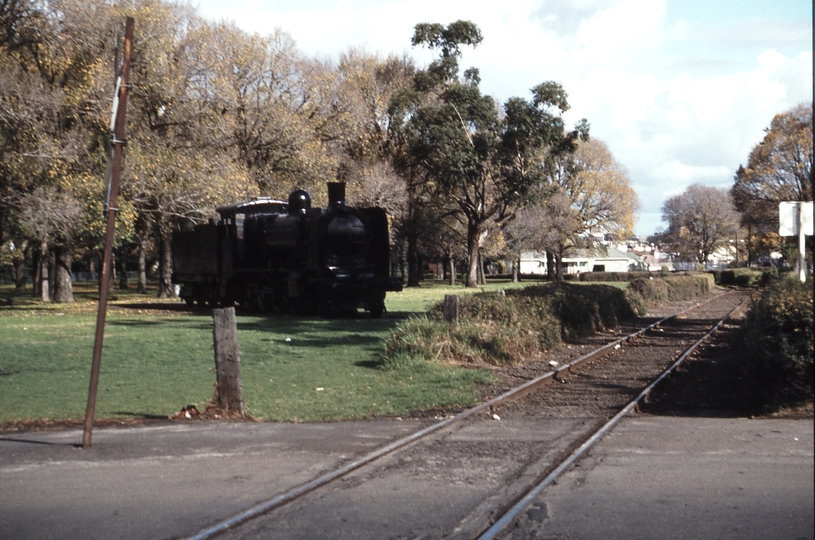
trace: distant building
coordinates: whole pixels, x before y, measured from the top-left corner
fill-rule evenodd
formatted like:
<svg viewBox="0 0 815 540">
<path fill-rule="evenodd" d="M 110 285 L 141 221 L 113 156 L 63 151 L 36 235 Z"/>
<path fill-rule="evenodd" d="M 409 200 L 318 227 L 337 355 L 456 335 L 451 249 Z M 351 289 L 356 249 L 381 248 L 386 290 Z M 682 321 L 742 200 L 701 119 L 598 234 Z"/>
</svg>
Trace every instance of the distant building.
<svg viewBox="0 0 815 540">
<path fill-rule="evenodd" d="M 607 246 L 604 250 L 598 249 L 594 250 L 573 248 L 567 251 L 569 255 L 563 257 L 563 274 L 577 274 L 585 272 L 626 272 L 633 270 L 645 269 L 643 260 L 636 255 L 623 252 L 613 247 Z M 547 275 L 547 265 L 545 252 L 526 252 L 521 254 L 520 270 L 522 274 L 533 275 Z"/>
</svg>

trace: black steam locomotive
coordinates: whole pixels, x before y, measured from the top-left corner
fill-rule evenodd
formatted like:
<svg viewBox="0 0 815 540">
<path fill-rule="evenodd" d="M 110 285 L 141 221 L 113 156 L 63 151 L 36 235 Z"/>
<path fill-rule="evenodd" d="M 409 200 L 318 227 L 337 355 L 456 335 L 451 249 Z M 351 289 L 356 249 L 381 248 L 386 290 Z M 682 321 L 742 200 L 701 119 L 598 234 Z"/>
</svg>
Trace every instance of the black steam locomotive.
<svg viewBox="0 0 815 540">
<path fill-rule="evenodd" d="M 312 208 L 310 195 L 301 189 L 292 192 L 287 202 L 264 198 L 217 208 L 221 219 L 173 234 L 173 283 L 180 285 L 180 295 L 187 303 L 212 306 L 237 304 L 261 312 L 275 311 L 302 314 L 318 313 L 325 316 L 353 312 L 362 307 L 375 317 L 383 315 L 386 291 L 401 291 L 401 279 L 389 277 L 389 241 L 387 216 L 381 208 L 354 208 L 345 205 L 345 183 L 328 183 L 329 204 L 326 209 Z"/>
</svg>

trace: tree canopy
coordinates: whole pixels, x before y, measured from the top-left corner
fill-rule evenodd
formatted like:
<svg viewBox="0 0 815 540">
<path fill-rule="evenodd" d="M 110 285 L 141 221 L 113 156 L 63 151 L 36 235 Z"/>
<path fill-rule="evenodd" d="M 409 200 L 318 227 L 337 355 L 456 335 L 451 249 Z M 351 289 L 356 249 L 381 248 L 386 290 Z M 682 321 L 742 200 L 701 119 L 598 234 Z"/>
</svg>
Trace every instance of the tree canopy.
<svg viewBox="0 0 815 540">
<path fill-rule="evenodd" d="M 482 92 L 477 68 L 459 69 L 464 48 L 479 46 L 485 37 L 472 21 L 416 24 L 411 43 L 437 53 L 427 69 L 418 70 L 407 56 L 386 56 L 349 48 L 334 62 L 306 57 L 284 31 L 252 36 L 230 23 L 204 21 L 190 5 L 162 0 L 131 0 L 113 4 L 105 0 L 31 0 L 1 3 L 0 18 L 0 260 L 24 289 L 24 268 L 29 261 L 37 294 L 59 300 L 48 287 L 50 257 L 61 256 L 59 268 L 94 267 L 104 235 L 103 207 L 105 174 L 110 148 L 110 115 L 119 39 L 126 16 L 137 20 L 131 65 L 125 151 L 117 218 L 116 256 L 122 270 L 137 257 L 142 290 L 148 267 L 157 267 L 161 296 L 171 295 L 170 233 L 213 216 L 215 206 L 263 194 L 283 199 L 294 187 L 312 190 L 316 205 L 324 202 L 326 181 L 343 180 L 357 204 L 383 207 L 391 217 L 393 245 L 411 284 L 419 283 L 419 257 L 468 261 L 466 285 L 475 286 L 482 252 L 498 257 L 521 245 L 509 226 L 525 207 L 539 208 L 538 229 L 557 230 L 553 223 L 574 223 L 566 237 L 573 239 L 589 229 L 629 233 L 637 207 L 624 172 L 601 142 L 588 140 L 588 121 L 567 129 L 562 116 L 569 108 L 567 91 L 557 82 L 547 81 L 533 87 L 527 97 L 512 97 L 501 104 Z M 559 166 L 568 176 L 552 174 Z"/>
<path fill-rule="evenodd" d="M 568 110 L 567 94 L 557 82 L 546 82 L 531 89 L 531 100 L 511 98 L 500 108 L 490 96 L 482 94 L 479 85 L 480 78 L 477 69 L 468 68 L 460 78 L 458 61 L 461 45 L 477 45 L 482 39 L 477 26 L 465 21 L 458 21 L 445 27 L 433 24 L 416 25 L 412 43 L 441 51 L 441 55 L 425 70 L 416 74 L 413 87 L 394 97 L 392 108 L 395 126 L 405 141 L 404 167 L 412 176 L 424 178 L 424 184 L 444 193 L 452 213 L 460 215 L 466 227 L 468 266 L 466 286 L 477 286 L 479 253 L 486 240 L 520 209 L 542 192 L 538 189 L 544 181 L 543 165 L 545 156 L 574 152 L 579 138 L 588 138 L 588 123 L 583 121 L 572 131 L 565 130 L 561 114 Z"/>
<path fill-rule="evenodd" d="M 670 245 L 673 252 L 678 254 L 682 260 L 696 261 L 703 264 L 707 262 L 710 255 L 734 239 L 738 224 L 738 217 L 733 206 L 732 199 L 727 189 L 697 184 L 692 184 L 682 194 L 669 198 L 663 205 L 663 220 L 670 224 L 664 238 Z"/>
<path fill-rule="evenodd" d="M 750 229 L 748 243 L 751 259 L 755 254 L 764 255 L 781 249 L 782 240 L 778 235 L 779 203 L 786 201 L 812 201 L 813 141 L 812 121 L 813 115 L 811 104 L 802 104 L 774 117 L 762 141 L 751 150 L 747 165 L 738 167 L 731 192 L 735 206 L 741 216 L 741 223 Z"/>
</svg>

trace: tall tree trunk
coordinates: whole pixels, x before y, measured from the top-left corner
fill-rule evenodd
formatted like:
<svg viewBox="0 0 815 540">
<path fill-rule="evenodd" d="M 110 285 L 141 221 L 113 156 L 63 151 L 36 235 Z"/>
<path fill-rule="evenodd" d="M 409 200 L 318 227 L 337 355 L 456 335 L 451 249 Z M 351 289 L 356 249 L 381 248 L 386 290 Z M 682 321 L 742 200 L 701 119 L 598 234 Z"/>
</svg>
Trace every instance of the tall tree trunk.
<svg viewBox="0 0 815 540">
<path fill-rule="evenodd" d="M 560 282 L 564 281 L 563 272 L 563 254 L 564 250 L 561 246 L 555 256 L 556 281 Z"/>
<path fill-rule="evenodd" d="M 174 296 L 174 293 L 171 280 L 172 276 L 172 256 L 171 239 L 172 231 L 170 225 L 166 224 L 159 227 L 160 241 L 161 249 L 160 249 L 159 272 L 159 285 L 158 298 L 170 298 Z"/>
<path fill-rule="evenodd" d="M 748 268 L 753 266 L 753 242 L 752 227 L 752 223 L 748 223 L 747 249 L 747 253 L 748 259 L 747 264 Z"/>
<path fill-rule="evenodd" d="M 126 247 L 119 248 L 119 256 L 117 262 L 119 269 L 119 290 L 126 290 L 129 288 L 127 274 L 127 266 Z"/>
<path fill-rule="evenodd" d="M 451 253 L 449 260 L 449 286 L 455 286 L 457 278 L 456 273 L 456 263 L 455 259 Z"/>
<path fill-rule="evenodd" d="M 13 278 L 15 285 L 15 292 L 24 294 L 26 286 L 25 264 L 26 260 L 26 256 L 30 245 L 28 240 L 23 240 L 18 248 L 17 256 L 13 259 L 12 266 Z"/>
<path fill-rule="evenodd" d="M 144 295 L 147 291 L 147 265 L 146 261 L 147 253 L 147 236 L 146 232 L 143 232 L 138 235 L 138 266 L 139 270 L 137 292 Z"/>
<path fill-rule="evenodd" d="M 399 269 L 402 283 L 406 285 L 406 274 L 407 260 L 404 242 L 402 242 L 400 248 L 400 265 Z"/>
<path fill-rule="evenodd" d="M 547 277 L 550 282 L 555 282 L 556 278 L 555 259 L 554 254 L 551 249 L 546 251 L 547 267 Z"/>
<path fill-rule="evenodd" d="M 48 259 L 48 263 L 47 268 L 48 274 L 49 292 L 50 300 L 53 301 L 54 299 L 56 275 L 56 261 L 55 250 L 49 248 Z"/>
<path fill-rule="evenodd" d="M 516 283 L 520 282 L 519 268 L 520 266 L 520 259 L 513 259 L 511 272 L 512 274 L 512 283 Z"/>
<path fill-rule="evenodd" d="M 41 279 L 41 272 L 42 268 L 40 262 L 40 250 L 38 246 L 32 250 L 32 265 L 33 273 L 32 280 L 33 284 L 32 289 L 32 295 L 38 298 L 41 294 L 41 288 L 42 284 Z"/>
<path fill-rule="evenodd" d="M 419 286 L 420 278 L 420 268 L 418 254 L 418 240 L 415 228 L 411 224 L 408 236 L 407 262 L 408 264 L 408 280 L 407 285 L 410 287 L 414 287 Z"/>
<path fill-rule="evenodd" d="M 47 240 L 42 240 L 40 244 L 39 255 L 39 267 L 40 297 L 43 302 L 49 302 L 51 298 L 50 296 L 49 279 L 49 273 L 48 269 L 49 263 L 49 246 Z"/>
<path fill-rule="evenodd" d="M 12 273 L 12 279 L 15 285 L 15 293 L 24 293 L 26 288 L 25 263 L 25 258 L 21 259 L 15 258 L 12 263 L 11 271 Z"/>
<path fill-rule="evenodd" d="M 65 243 L 55 246 L 55 255 L 56 269 L 54 283 L 54 303 L 74 303 L 74 297 L 72 291 L 71 268 L 73 261 L 73 247 L 68 243 Z"/>
<path fill-rule="evenodd" d="M 466 288 L 474 288 L 478 286 L 479 278 L 479 271 L 480 253 L 479 242 L 480 232 L 477 226 L 473 224 L 468 224 L 467 244 L 468 254 L 468 270 L 466 284 Z"/>
</svg>

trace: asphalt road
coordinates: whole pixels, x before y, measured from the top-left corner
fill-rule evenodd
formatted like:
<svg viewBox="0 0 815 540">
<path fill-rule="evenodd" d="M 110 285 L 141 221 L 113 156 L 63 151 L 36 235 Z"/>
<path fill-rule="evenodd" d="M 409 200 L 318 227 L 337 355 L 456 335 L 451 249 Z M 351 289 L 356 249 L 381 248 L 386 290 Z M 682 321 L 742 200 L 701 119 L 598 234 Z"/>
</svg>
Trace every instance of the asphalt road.
<svg viewBox="0 0 815 540">
<path fill-rule="evenodd" d="M 194 423 L 95 430 L 93 448 L 81 450 L 81 430 L 0 434 L 0 539 L 138 539 L 183 537 L 319 475 L 425 425 L 426 421 L 385 421 L 320 424 Z M 556 485 L 549 488 L 512 531 L 512 538 L 569 539 L 615 538 L 813 539 L 813 420 L 690 418 L 635 416 L 625 420 Z M 472 490 L 460 490 L 464 497 L 480 490 L 477 478 L 489 478 L 490 460 L 483 460 L 484 470 L 471 470 Z M 398 486 L 389 481 L 381 484 L 390 497 Z M 435 507 L 458 507 L 458 502 L 451 499 Z M 377 512 L 376 492 L 368 504 Z M 422 496 L 417 486 L 410 486 L 417 499 Z"/>
<path fill-rule="evenodd" d="M 133 540 L 183 537 L 309 480 L 423 426 L 419 421 L 389 421 L 313 424 L 198 422 L 118 429 L 114 428 L 94 429 L 92 448 L 84 450 L 76 446 L 82 442 L 82 430 L 14 434 L 0 433 L 0 540 L 70 539 Z"/>
<path fill-rule="evenodd" d="M 579 465 L 566 473 L 555 486 L 550 486 L 527 511 L 508 538 L 630 540 L 634 539 L 811 540 L 815 534 L 815 500 L 813 496 L 813 420 L 689 418 L 635 416 L 625 420 L 597 445 Z"/>
</svg>

